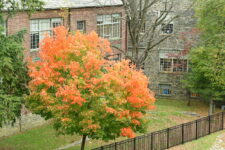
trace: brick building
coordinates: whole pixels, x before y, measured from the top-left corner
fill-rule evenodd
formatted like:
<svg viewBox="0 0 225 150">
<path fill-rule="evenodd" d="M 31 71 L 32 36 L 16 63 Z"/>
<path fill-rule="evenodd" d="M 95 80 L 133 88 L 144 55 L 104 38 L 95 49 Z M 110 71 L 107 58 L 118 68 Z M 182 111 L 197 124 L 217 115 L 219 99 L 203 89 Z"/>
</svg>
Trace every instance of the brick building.
<svg viewBox="0 0 225 150">
<path fill-rule="evenodd" d="M 129 40 L 128 40 L 126 23 L 125 19 L 120 19 L 125 17 L 125 12 L 121 0 L 43 0 L 47 2 L 44 7 L 44 11 L 39 11 L 29 17 L 24 11 L 19 13 L 8 21 L 6 29 L 9 34 L 13 34 L 25 28 L 27 32 L 25 39 L 24 45 L 26 49 L 26 57 L 32 57 L 34 61 L 39 59 L 38 54 L 39 42 L 43 37 L 43 33 L 47 32 L 51 33 L 51 29 L 56 26 L 63 25 L 70 29 L 70 31 L 80 30 L 81 32 L 88 33 L 94 30 L 102 37 L 109 39 L 113 45 L 125 50 L 129 49 Z M 145 62 L 144 69 L 146 75 L 150 77 L 150 89 L 154 91 L 157 96 L 176 98 L 183 98 L 187 96 L 187 92 L 181 82 L 184 73 L 188 71 L 188 61 L 186 57 L 178 59 L 166 56 L 171 53 L 178 53 L 184 49 L 184 43 L 179 37 L 182 32 L 190 31 L 196 25 L 196 20 L 194 17 L 194 10 L 189 8 L 193 0 L 174 0 L 175 4 L 169 16 L 180 14 L 180 17 L 176 19 L 165 27 L 158 29 L 158 34 L 155 38 L 161 37 L 169 34 L 172 36 L 166 40 L 155 48 Z M 154 6 L 153 12 L 157 15 L 163 10 L 164 4 L 163 2 Z M 183 63 L 182 67 L 174 67 L 180 63 Z M 145 46 L 145 42 L 140 47 L 140 49 Z M 151 16 L 149 16 L 148 21 L 151 21 Z M 113 53 L 118 53 L 115 48 Z M 146 25 L 148 25 L 147 21 Z"/>
<path fill-rule="evenodd" d="M 38 54 L 39 48 L 39 43 L 43 38 L 46 32 L 50 34 L 52 33 L 52 28 L 62 25 L 66 26 L 70 31 L 80 30 L 81 32 L 88 33 L 92 31 L 96 31 L 101 37 L 108 38 L 112 44 L 126 50 L 126 25 L 125 21 L 120 18 L 124 16 L 124 12 L 121 0 L 102 0 L 98 1 L 88 0 L 50 0 L 44 0 L 45 2 L 44 11 L 38 11 L 30 16 L 25 12 L 20 12 L 15 15 L 8 20 L 5 26 L 5 30 L 8 34 L 12 34 L 17 32 L 23 29 L 27 30 L 25 37 L 24 45 L 26 49 L 26 57 L 31 57 L 34 61 L 39 60 Z M 113 53 L 117 53 L 115 49 Z"/>
</svg>

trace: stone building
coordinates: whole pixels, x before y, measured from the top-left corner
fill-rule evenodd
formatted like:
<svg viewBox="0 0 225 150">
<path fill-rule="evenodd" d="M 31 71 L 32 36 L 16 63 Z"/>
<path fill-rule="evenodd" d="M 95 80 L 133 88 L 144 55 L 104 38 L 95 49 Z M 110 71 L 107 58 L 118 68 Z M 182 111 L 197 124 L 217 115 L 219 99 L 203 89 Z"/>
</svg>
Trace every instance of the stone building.
<svg viewBox="0 0 225 150">
<path fill-rule="evenodd" d="M 66 26 L 71 31 L 79 30 L 85 33 L 89 33 L 92 31 L 96 31 L 101 37 L 108 38 L 111 42 L 113 44 L 126 50 L 126 21 L 119 19 L 124 16 L 124 11 L 122 3 L 120 0 L 100 0 L 96 1 L 90 0 L 43 0 L 45 3 L 43 11 L 38 11 L 30 16 L 25 12 L 19 12 L 14 16 L 10 18 L 5 24 L 5 32 L 8 34 L 13 34 L 23 29 L 27 30 L 25 37 L 24 45 L 26 49 L 26 57 L 31 57 L 35 61 L 39 60 L 38 54 L 39 48 L 39 42 L 43 39 L 46 32 L 52 35 L 52 28 L 62 25 Z M 115 53 L 117 53 L 115 49 Z"/>
<path fill-rule="evenodd" d="M 174 20 L 164 27 L 161 25 L 158 30 L 158 35 L 154 38 L 158 38 L 158 36 L 163 36 L 172 35 L 159 45 L 152 50 L 150 55 L 146 61 L 145 60 L 144 68 L 146 75 L 150 77 L 150 89 L 154 91 L 157 96 L 169 98 L 182 99 L 187 98 L 187 91 L 184 87 L 181 81 L 182 81 L 184 77 L 183 74 L 189 71 L 187 56 L 181 54 L 178 59 L 179 53 L 180 55 L 185 48 L 185 42 L 181 38 L 181 34 L 184 33 L 191 32 L 196 23 L 196 18 L 194 18 L 194 11 L 191 7 L 193 0 L 174 0 L 174 5 L 171 11 L 165 20 L 165 21 L 171 17 L 176 15 L 180 16 Z M 154 13 L 155 11 L 158 16 L 163 9 L 165 3 L 161 3 L 154 7 Z"/>
<path fill-rule="evenodd" d="M 150 78 L 150 82 L 149 86 L 151 90 L 155 92 L 156 96 L 161 97 L 176 99 L 183 99 L 187 98 L 188 94 L 187 90 L 183 86 L 181 81 L 184 77 L 183 74 L 189 71 L 187 56 L 185 55 L 181 55 L 184 51 L 186 42 L 181 38 L 181 34 L 191 32 L 196 23 L 196 18 L 194 18 L 194 10 L 192 6 L 193 2 L 192 0 L 161 0 L 149 8 L 146 19 L 145 26 L 143 30 L 140 34 L 146 34 L 146 30 L 150 28 L 156 19 L 160 16 L 162 12 L 165 12 L 166 2 L 168 2 L 168 8 L 172 3 L 172 9 L 168 13 L 168 14 L 161 24 L 157 26 L 156 33 L 153 38 L 159 41 L 159 40 L 166 36 L 170 35 L 170 37 L 152 49 L 147 58 L 144 62 L 143 66 L 145 74 Z M 144 50 L 149 39 L 145 38 L 140 44 L 139 42 L 140 56 Z M 128 51 L 132 48 L 131 42 L 129 40 L 128 45 Z M 176 16 L 178 16 L 177 18 L 170 22 L 171 19 Z M 128 35 L 128 41 L 130 38 Z"/>
</svg>

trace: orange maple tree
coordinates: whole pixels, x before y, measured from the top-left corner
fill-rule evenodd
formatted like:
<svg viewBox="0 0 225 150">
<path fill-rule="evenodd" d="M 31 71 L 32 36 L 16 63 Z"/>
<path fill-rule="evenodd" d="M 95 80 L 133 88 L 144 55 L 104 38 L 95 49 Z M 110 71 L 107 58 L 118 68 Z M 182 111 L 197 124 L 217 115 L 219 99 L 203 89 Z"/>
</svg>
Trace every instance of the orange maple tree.
<svg viewBox="0 0 225 150">
<path fill-rule="evenodd" d="M 69 34 L 65 27 L 55 27 L 53 37 L 48 36 L 42 41 L 40 53 L 41 61 L 35 62 L 29 62 L 29 75 L 32 79 L 29 84 L 30 94 L 27 99 L 28 104 L 34 112 L 42 115 L 47 119 L 54 118 L 54 126 L 59 133 L 66 134 L 78 134 L 83 136 L 83 141 L 81 149 L 84 149 L 85 140 L 87 136 L 94 139 L 101 139 L 105 140 L 114 139 L 120 136 L 126 136 L 130 138 L 135 137 L 135 132 L 145 132 L 147 122 L 144 116 L 147 110 L 153 109 L 155 100 L 154 95 L 148 88 L 148 78 L 144 75 L 142 71 L 136 70 L 134 66 L 129 65 L 129 61 L 123 60 L 120 62 L 113 62 L 104 59 L 104 55 L 111 52 L 110 43 L 106 40 L 99 37 L 93 32 L 87 35 L 76 32 L 76 34 Z"/>
</svg>

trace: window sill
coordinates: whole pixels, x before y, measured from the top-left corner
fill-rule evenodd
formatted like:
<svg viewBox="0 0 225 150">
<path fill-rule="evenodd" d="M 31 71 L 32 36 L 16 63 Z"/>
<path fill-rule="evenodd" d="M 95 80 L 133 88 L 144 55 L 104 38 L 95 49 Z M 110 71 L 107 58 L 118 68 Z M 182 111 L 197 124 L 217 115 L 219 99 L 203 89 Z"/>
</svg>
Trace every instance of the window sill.
<svg viewBox="0 0 225 150">
<path fill-rule="evenodd" d="M 174 33 L 167 33 L 169 34 L 165 33 L 160 33 L 160 36 L 163 36 L 174 35 Z"/>
<path fill-rule="evenodd" d="M 122 40 L 120 39 L 122 38 L 112 38 L 107 40 L 111 41 Z"/>
<path fill-rule="evenodd" d="M 30 49 L 30 52 L 38 52 L 39 51 L 39 47 L 38 49 Z"/>
<path fill-rule="evenodd" d="M 164 74 L 184 74 L 189 72 L 176 72 L 164 71 L 159 71 L 159 73 Z"/>
<path fill-rule="evenodd" d="M 159 96 L 171 97 L 172 95 L 173 94 L 164 95 L 166 94 L 159 94 Z"/>
</svg>

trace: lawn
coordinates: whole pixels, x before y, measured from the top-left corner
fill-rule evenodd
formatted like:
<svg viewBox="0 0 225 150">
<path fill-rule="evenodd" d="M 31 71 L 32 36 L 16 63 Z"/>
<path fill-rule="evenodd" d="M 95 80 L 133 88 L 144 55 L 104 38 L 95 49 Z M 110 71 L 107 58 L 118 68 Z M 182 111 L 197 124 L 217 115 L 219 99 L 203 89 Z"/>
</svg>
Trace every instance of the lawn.
<svg viewBox="0 0 225 150">
<path fill-rule="evenodd" d="M 55 131 L 52 128 L 52 124 L 47 125 L 43 126 L 18 134 L 2 139 L 0 139 L 0 150 L 52 150 L 78 140 L 80 139 L 80 136 L 57 136 Z M 179 100 L 175 100 L 160 99 L 156 103 L 157 108 L 155 110 L 148 112 L 147 116 L 150 121 L 148 132 L 150 132 L 158 130 L 179 124 L 193 120 L 199 117 L 184 114 L 184 112 L 195 112 L 203 116 L 207 115 L 208 109 L 207 105 L 198 101 L 193 101 L 191 106 L 189 107 L 185 104 L 188 102 Z M 108 142 L 104 142 L 100 140 L 91 140 L 87 142 L 87 149 L 94 148 L 106 144 L 110 143 L 115 142 L 114 140 Z M 79 145 L 66 150 L 79 149 Z M 125 138 L 119 138 L 116 141 L 119 141 Z M 213 141 L 213 137 L 210 137 L 210 140 Z"/>
<path fill-rule="evenodd" d="M 224 130 L 219 132 L 206 136 L 194 141 L 186 143 L 183 145 L 177 146 L 173 148 L 169 149 L 172 150 L 209 150 L 212 146 L 216 140 L 217 137 L 222 134 L 225 134 L 225 131 Z"/>
<path fill-rule="evenodd" d="M 57 136 L 55 131 L 54 130 L 52 125 L 51 124 L 47 124 L 49 125 L 46 125 L 29 130 L 22 133 L 17 134 L 0 140 L 0 150 L 52 150 L 61 146 L 65 144 L 68 144 L 74 141 L 76 141 L 80 139 L 80 137 L 78 136 Z"/>
</svg>

